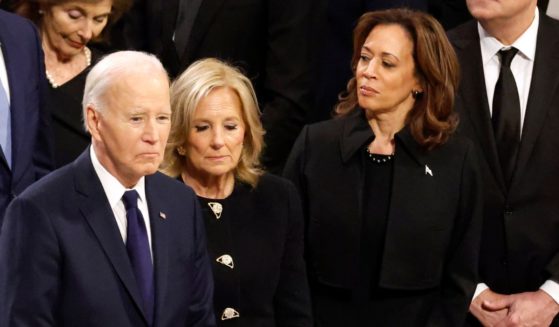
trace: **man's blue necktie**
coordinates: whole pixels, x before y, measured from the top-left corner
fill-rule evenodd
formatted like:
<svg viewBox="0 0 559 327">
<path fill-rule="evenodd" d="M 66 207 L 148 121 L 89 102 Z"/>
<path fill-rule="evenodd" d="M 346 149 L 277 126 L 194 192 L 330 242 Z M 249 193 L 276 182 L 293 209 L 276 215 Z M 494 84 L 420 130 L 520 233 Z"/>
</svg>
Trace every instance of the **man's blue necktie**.
<svg viewBox="0 0 559 327">
<path fill-rule="evenodd" d="M 127 236 L 126 247 L 136 279 L 143 301 L 144 309 L 149 325 L 153 325 L 154 303 L 154 289 L 153 266 L 151 258 L 150 249 L 147 232 L 143 217 L 137 205 L 138 199 L 138 194 L 135 190 L 125 191 L 122 199 L 126 209 L 127 223 Z"/>
<path fill-rule="evenodd" d="M 1 82 L 0 85 L 0 146 L 9 167 L 11 168 L 12 163 L 11 126 L 11 121 L 10 106 L 8 100 L 7 95 Z"/>
</svg>

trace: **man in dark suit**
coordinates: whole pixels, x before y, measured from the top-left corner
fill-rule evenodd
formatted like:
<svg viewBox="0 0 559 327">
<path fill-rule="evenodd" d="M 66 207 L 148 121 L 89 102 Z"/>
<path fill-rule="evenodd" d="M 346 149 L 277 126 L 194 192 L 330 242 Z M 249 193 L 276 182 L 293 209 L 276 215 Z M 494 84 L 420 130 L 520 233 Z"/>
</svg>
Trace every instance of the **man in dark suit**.
<svg viewBox="0 0 559 327">
<path fill-rule="evenodd" d="M 32 23 L 12 14 L 0 10 L 0 221 L 10 201 L 28 186 L 48 172 L 53 168 L 52 149 L 48 116 L 43 105 L 45 74 L 43 54 L 37 32 Z"/>
<path fill-rule="evenodd" d="M 211 326 L 215 324 L 212 309 L 213 285 L 200 210 L 194 193 L 184 185 L 157 172 L 170 130 L 169 80 L 161 64 L 154 56 L 138 52 L 115 52 L 99 62 L 88 75 L 83 99 L 85 125 L 91 136 L 92 146 L 72 163 L 52 173 L 26 190 L 8 206 L 0 241 L 0 326 Z"/>
<path fill-rule="evenodd" d="M 477 20 L 465 24 L 450 32 L 449 36 L 456 50 L 462 66 L 462 79 L 456 106 L 461 118 L 460 131 L 469 136 L 477 145 L 481 155 L 480 165 L 484 175 L 485 208 L 480 267 L 481 280 L 470 307 L 471 312 L 479 322 L 485 325 L 517 323 L 521 326 L 528 322 L 533 326 L 548 326 L 559 311 L 559 251 L 559 106 L 559 23 L 537 10 L 537 0 L 506 0 L 500 1 L 468 0 L 467 4 L 471 13 Z M 553 326 L 559 325 L 555 318 Z"/>
<path fill-rule="evenodd" d="M 139 0 L 111 31 L 114 46 L 118 48 L 130 48 L 147 51 L 157 55 L 172 76 L 178 75 L 196 60 L 208 57 L 216 57 L 241 67 L 253 83 L 263 114 L 262 118 L 266 133 L 265 140 L 267 145 L 262 162 L 274 172 L 279 173 L 296 137 L 307 120 L 311 103 L 311 41 L 315 36 L 310 34 L 312 14 L 311 1 L 289 0 L 167 0 L 163 1 L 149 0 Z"/>
</svg>

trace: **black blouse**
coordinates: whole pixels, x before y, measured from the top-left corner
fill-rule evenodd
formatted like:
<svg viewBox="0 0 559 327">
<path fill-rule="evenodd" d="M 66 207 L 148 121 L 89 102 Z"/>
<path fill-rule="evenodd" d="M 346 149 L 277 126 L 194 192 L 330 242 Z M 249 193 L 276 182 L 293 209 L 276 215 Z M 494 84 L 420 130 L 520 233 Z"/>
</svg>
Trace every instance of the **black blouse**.
<svg viewBox="0 0 559 327">
<path fill-rule="evenodd" d="M 82 116 L 82 101 L 84 90 L 86 77 L 91 68 L 100 58 L 102 54 L 96 50 L 91 49 L 91 65 L 84 70 L 69 81 L 55 88 L 49 84 L 46 95 L 45 104 L 51 115 L 52 121 L 51 121 L 54 139 L 55 159 L 56 169 L 75 160 L 87 147 L 90 143 L 90 135 L 85 131 Z"/>
</svg>

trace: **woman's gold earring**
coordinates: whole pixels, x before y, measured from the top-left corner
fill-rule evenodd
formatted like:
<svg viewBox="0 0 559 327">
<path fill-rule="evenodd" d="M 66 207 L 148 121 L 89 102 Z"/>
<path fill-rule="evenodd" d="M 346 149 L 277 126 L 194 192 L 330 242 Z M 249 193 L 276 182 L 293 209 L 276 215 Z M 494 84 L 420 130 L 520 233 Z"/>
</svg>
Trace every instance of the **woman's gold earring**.
<svg viewBox="0 0 559 327">
<path fill-rule="evenodd" d="M 180 147 L 177 147 L 177 152 L 180 153 L 178 154 L 182 156 L 186 155 L 186 153 L 185 149 L 182 146 L 178 146 Z"/>
</svg>

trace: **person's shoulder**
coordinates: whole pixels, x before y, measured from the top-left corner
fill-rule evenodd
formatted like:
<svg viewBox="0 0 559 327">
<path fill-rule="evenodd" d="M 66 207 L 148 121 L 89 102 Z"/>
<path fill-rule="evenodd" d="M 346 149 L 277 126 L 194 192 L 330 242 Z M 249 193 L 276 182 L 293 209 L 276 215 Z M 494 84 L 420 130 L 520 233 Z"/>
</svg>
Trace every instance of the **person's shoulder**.
<svg viewBox="0 0 559 327">
<path fill-rule="evenodd" d="M 258 190 L 262 190 L 273 193 L 274 191 L 278 191 L 290 189 L 293 185 L 291 181 L 290 181 L 285 178 L 272 174 L 268 173 L 264 173 L 261 177 L 257 187 Z"/>
<path fill-rule="evenodd" d="M 53 203 L 59 199 L 64 199 L 67 194 L 73 190 L 74 178 L 74 173 L 72 165 L 67 165 L 51 172 L 32 184 L 16 197 L 25 200 L 38 201 L 48 203 Z"/>
<path fill-rule="evenodd" d="M 169 194 L 173 194 L 174 198 L 176 194 L 180 200 L 177 200 L 180 202 L 184 200 L 184 198 L 180 198 L 181 195 L 185 195 L 195 197 L 193 190 L 189 186 L 178 180 L 170 177 L 158 171 L 154 174 L 146 176 L 147 183 L 153 184 L 153 188 L 157 190 L 161 190 Z"/>
<path fill-rule="evenodd" d="M 555 30 L 559 30 L 559 20 L 558 20 L 540 12 L 540 25 L 544 26 L 545 27 L 550 28 Z"/>
<path fill-rule="evenodd" d="M 459 161 L 462 161 L 465 156 L 471 155 L 471 153 L 474 149 L 474 145 L 470 138 L 455 132 L 449 138 L 444 144 L 434 150 L 435 153 L 439 152 L 439 157 L 446 158 L 443 160 L 451 160 L 451 158 L 455 158 Z"/>
<path fill-rule="evenodd" d="M 4 24 L 9 25 L 11 30 L 16 31 L 18 34 L 32 30 L 34 25 L 31 21 L 16 14 L 0 9 L 0 21 Z M 23 31 L 18 29 L 23 28 Z"/>
<path fill-rule="evenodd" d="M 477 37 L 477 20 L 470 20 L 448 31 L 447 35 L 450 41 L 454 44 L 457 42 L 465 40 L 469 40 L 473 39 Z"/>
<path fill-rule="evenodd" d="M 349 115 L 344 117 L 334 117 L 327 120 L 317 122 L 307 125 L 309 129 L 315 132 L 325 132 L 333 130 L 331 129 L 336 129 L 341 128 L 346 120 L 349 119 Z"/>
<path fill-rule="evenodd" d="M 340 117 L 336 117 L 323 121 L 313 123 L 305 126 L 303 132 L 308 139 L 311 140 L 318 139 L 327 142 L 327 140 L 335 140 L 339 139 L 339 136 L 343 133 L 344 127 L 353 117 L 353 113 L 346 116 Z"/>
</svg>

